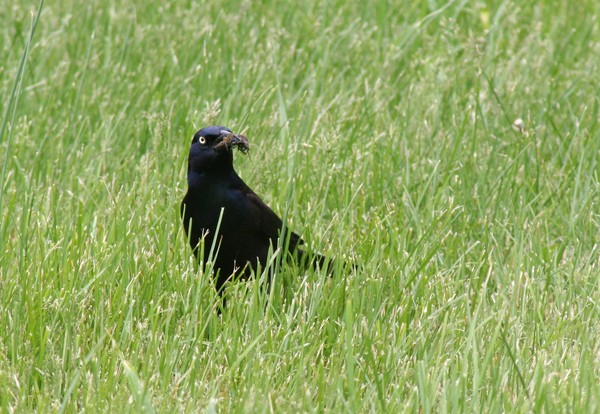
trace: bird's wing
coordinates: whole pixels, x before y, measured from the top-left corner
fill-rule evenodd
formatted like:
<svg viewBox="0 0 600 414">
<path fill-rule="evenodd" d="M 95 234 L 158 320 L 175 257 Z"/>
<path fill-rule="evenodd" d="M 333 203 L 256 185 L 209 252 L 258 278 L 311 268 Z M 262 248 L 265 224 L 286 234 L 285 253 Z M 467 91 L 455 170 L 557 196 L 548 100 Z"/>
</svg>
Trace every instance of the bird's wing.
<svg viewBox="0 0 600 414">
<path fill-rule="evenodd" d="M 246 198 L 255 209 L 256 215 L 259 219 L 260 229 L 266 236 L 275 242 L 279 239 L 283 223 L 279 216 L 267 205 L 262 200 L 259 196 L 246 186 L 245 191 Z M 304 243 L 298 234 L 290 231 L 289 251 L 295 250 L 297 246 Z"/>
</svg>

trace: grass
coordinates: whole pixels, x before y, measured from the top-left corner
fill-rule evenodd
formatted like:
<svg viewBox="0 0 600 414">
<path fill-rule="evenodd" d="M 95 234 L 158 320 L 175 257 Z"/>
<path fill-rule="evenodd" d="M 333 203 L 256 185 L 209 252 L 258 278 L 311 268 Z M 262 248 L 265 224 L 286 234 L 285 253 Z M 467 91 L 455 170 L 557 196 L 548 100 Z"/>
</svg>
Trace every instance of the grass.
<svg viewBox="0 0 600 414">
<path fill-rule="evenodd" d="M 368 2 L 310 1 L 295 5 L 284 1 L 162 2 L 46 2 L 38 13 L 38 2 L 0 2 L 1 95 L 0 290 L 0 412 L 105 412 L 594 412 L 600 408 L 599 176 L 600 134 L 600 39 L 597 2 L 537 1 Z M 219 317 L 210 277 L 196 267 L 183 235 L 177 208 L 186 188 L 185 168 L 189 142 L 196 128 L 219 123 L 249 136 L 253 152 L 247 157 L 236 155 L 237 172 L 318 252 L 359 262 L 361 270 L 332 277 L 287 267 L 278 273 L 272 293 L 262 291 L 257 280 L 230 286 L 230 307 Z"/>
</svg>

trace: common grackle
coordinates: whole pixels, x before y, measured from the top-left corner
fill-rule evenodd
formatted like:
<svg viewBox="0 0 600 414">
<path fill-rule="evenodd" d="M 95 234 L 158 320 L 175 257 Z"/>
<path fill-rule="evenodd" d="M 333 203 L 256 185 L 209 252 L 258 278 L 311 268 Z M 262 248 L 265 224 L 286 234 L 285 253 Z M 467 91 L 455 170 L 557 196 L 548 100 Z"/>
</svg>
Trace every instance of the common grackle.
<svg viewBox="0 0 600 414">
<path fill-rule="evenodd" d="M 206 264 L 209 259 L 211 246 L 215 245 L 212 257 L 216 289 L 221 295 L 224 283 L 234 277 L 247 278 L 260 265 L 261 269 L 265 269 L 269 248 L 275 249 L 279 246 L 283 224 L 279 216 L 256 195 L 233 170 L 233 149 L 236 148 L 245 154 L 250 150 L 247 138 L 242 135 L 233 134 L 230 129 L 220 126 L 210 126 L 200 130 L 194 135 L 191 145 L 188 162 L 188 190 L 181 205 L 181 212 L 184 228 L 195 256 Z M 285 245 L 298 262 L 323 268 L 329 266 L 329 261 L 319 254 L 308 253 L 298 247 L 304 242 L 296 233 L 289 232 Z M 200 242 L 204 238 L 203 257 L 198 257 L 201 253 Z"/>
</svg>

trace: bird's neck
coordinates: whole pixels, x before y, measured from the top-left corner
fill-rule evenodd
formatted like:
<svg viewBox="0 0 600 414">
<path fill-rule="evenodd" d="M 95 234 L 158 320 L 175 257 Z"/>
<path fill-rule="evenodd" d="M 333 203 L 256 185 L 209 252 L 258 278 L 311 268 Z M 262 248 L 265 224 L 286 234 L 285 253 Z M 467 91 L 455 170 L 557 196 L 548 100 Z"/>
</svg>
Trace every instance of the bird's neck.
<svg viewBox="0 0 600 414">
<path fill-rule="evenodd" d="M 203 188 L 220 185 L 222 181 L 227 179 L 233 175 L 236 175 L 235 171 L 231 168 L 222 168 L 206 170 L 194 170 L 190 169 L 188 172 L 188 184 L 190 188 Z"/>
</svg>

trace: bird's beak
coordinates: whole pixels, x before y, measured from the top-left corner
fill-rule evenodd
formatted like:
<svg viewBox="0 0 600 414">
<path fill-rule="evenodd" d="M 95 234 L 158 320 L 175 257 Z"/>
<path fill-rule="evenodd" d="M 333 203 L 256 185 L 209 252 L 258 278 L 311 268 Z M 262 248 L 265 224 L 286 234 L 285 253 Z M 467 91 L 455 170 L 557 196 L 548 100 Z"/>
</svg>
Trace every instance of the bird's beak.
<svg viewBox="0 0 600 414">
<path fill-rule="evenodd" d="M 221 135 L 217 138 L 218 142 L 213 148 L 219 151 L 231 150 L 236 146 L 242 153 L 247 153 L 250 149 L 248 140 L 245 136 L 241 135 L 236 135 L 228 131 L 222 131 Z"/>
</svg>

